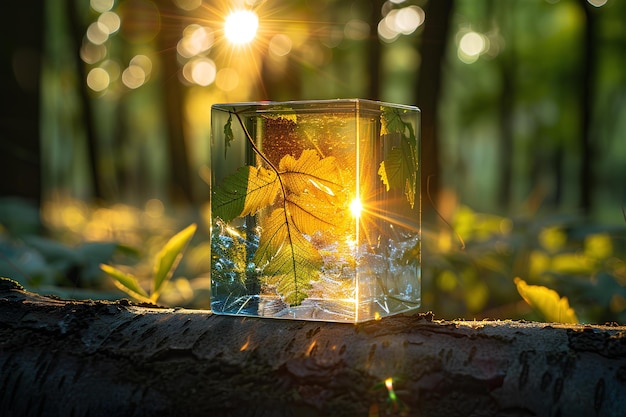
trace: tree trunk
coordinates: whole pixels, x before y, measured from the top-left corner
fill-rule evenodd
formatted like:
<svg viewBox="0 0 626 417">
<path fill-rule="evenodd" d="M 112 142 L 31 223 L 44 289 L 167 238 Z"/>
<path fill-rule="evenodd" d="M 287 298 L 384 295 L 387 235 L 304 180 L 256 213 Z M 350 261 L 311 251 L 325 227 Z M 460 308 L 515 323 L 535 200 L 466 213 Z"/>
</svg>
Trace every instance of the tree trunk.
<svg viewBox="0 0 626 417">
<path fill-rule="evenodd" d="M 183 87 L 180 82 L 178 76 L 177 52 L 176 47 L 184 27 L 179 10 L 170 0 L 158 0 L 157 4 L 163 21 L 163 29 L 158 32 L 157 39 L 163 72 L 160 81 L 163 85 L 164 118 L 167 129 L 167 146 L 170 175 L 170 197 L 174 203 L 188 204 L 195 202 L 193 190 L 189 157 L 185 136 L 184 119 L 183 114 L 184 108 Z"/>
<path fill-rule="evenodd" d="M 626 408 L 626 327 L 563 325 L 505 321 L 434 321 L 431 314 L 399 315 L 357 325 L 213 315 L 207 312 L 133 304 L 125 300 L 117 302 L 69 301 L 27 293 L 13 281 L 0 280 L 0 408 L 5 416 L 248 416 L 375 416 L 395 415 L 426 416 L 621 416 Z"/>
<path fill-rule="evenodd" d="M 0 42 L 2 53 L 0 57 L 0 141 L 0 166 L 3 174 L 0 183 L 0 197 L 21 197 L 39 207 L 41 195 L 40 104 L 40 84 L 42 53 L 44 2 L 35 1 L 4 4 L 3 13 L 6 17 L 0 27 Z"/>
<path fill-rule="evenodd" d="M 78 79 L 78 92 L 80 105 L 82 108 L 81 120 L 83 120 L 87 144 L 88 166 L 90 177 L 90 183 L 92 190 L 92 198 L 98 202 L 105 201 L 110 196 L 105 192 L 105 188 L 103 184 L 103 178 L 100 174 L 100 164 L 101 158 L 99 134 L 96 124 L 96 117 L 86 81 L 87 79 L 87 70 L 80 56 L 80 51 L 86 29 L 85 25 L 81 21 L 81 17 L 75 0 L 68 0 L 66 4 L 66 10 L 69 17 L 70 29 L 70 38 L 72 50 L 75 51 Z"/>
<path fill-rule="evenodd" d="M 593 144 L 591 125 L 591 121 L 593 109 L 593 92 L 597 63 L 597 54 L 595 48 L 596 43 L 595 40 L 596 20 L 595 7 L 590 4 L 587 1 L 579 0 L 585 16 L 585 24 L 583 46 L 583 53 L 581 65 L 581 102 L 580 106 L 581 120 L 581 134 L 580 138 L 581 146 L 580 199 L 580 205 L 585 215 L 590 215 L 593 207 L 594 172 L 593 165 L 595 150 Z"/>
<path fill-rule="evenodd" d="M 514 120 L 516 85 L 516 71 L 517 65 L 514 46 L 517 35 L 516 34 L 515 2 L 508 2 L 502 13 L 502 20 L 507 27 L 507 47 L 500 56 L 499 65 L 501 80 L 501 90 L 499 104 L 499 131 L 500 135 L 499 152 L 499 179 L 498 202 L 499 208 L 506 212 L 510 209 L 513 195 L 512 191 L 514 142 Z"/>
<path fill-rule="evenodd" d="M 381 19 L 381 12 L 386 0 L 373 0 L 371 6 L 369 19 L 370 31 L 367 50 L 367 63 L 369 76 L 369 80 L 367 92 L 368 98 L 372 100 L 381 100 L 381 71 L 382 53 L 381 42 L 378 35 L 378 25 Z"/>
<path fill-rule="evenodd" d="M 442 76 L 442 68 L 445 55 L 451 18 L 455 0 L 432 0 L 427 3 L 425 24 L 421 42 L 421 61 L 417 84 L 417 104 L 421 110 L 421 187 L 422 193 L 429 191 L 429 198 L 423 201 L 423 217 L 427 222 L 436 218 L 436 208 L 430 207 L 429 201 L 438 202 L 440 163 L 439 158 L 438 109 Z"/>
</svg>

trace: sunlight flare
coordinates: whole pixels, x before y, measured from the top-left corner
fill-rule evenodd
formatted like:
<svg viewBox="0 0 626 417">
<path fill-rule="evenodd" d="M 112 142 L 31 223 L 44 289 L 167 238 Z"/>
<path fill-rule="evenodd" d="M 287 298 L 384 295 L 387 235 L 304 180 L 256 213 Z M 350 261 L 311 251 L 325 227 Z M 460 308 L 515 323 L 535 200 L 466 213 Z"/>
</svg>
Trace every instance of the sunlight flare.
<svg viewBox="0 0 626 417">
<path fill-rule="evenodd" d="M 355 198 L 350 204 L 350 210 L 352 214 L 355 218 L 359 218 L 363 209 L 362 203 L 361 202 L 359 198 Z"/>
<path fill-rule="evenodd" d="M 226 17 L 224 26 L 225 36 L 231 43 L 241 45 L 249 43 L 255 38 L 259 24 L 258 15 L 252 11 L 246 10 L 239 10 L 232 13 Z"/>
</svg>

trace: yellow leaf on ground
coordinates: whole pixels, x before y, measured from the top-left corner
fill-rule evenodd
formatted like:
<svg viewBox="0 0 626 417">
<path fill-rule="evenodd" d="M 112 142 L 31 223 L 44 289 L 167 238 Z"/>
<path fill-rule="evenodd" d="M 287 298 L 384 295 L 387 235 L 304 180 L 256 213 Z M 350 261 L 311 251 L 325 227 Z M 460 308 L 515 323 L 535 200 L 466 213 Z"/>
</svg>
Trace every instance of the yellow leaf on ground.
<svg viewBox="0 0 626 417">
<path fill-rule="evenodd" d="M 560 297 L 556 291 L 543 286 L 533 285 L 529 285 L 523 280 L 519 278 L 514 279 L 518 291 L 524 300 L 534 309 L 540 312 L 548 322 L 554 322 L 570 324 L 578 324 L 579 322 L 574 310 L 569 305 L 567 297 Z"/>
</svg>

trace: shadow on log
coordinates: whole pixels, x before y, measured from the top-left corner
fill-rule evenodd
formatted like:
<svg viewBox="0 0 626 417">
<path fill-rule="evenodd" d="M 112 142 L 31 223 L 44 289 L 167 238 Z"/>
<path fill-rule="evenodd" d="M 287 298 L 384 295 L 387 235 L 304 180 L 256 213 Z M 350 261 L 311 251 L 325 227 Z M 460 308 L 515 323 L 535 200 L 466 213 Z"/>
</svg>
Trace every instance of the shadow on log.
<svg viewBox="0 0 626 417">
<path fill-rule="evenodd" d="M 4 416 L 326 416 L 620 416 L 626 411 L 626 327 L 566 325 L 504 321 L 434 321 L 432 314 L 400 315 L 362 324 L 348 324 L 247 318 L 213 315 L 208 312 L 137 305 L 125 300 L 117 302 L 71 301 L 28 293 L 11 280 L 0 280 L 0 414 Z"/>
</svg>

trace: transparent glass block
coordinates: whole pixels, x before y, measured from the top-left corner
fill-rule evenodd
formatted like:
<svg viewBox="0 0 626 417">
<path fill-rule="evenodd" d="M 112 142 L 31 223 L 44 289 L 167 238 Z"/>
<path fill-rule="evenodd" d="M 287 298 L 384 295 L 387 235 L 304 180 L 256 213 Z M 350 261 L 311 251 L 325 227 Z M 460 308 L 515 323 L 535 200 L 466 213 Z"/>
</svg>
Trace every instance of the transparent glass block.
<svg viewBox="0 0 626 417">
<path fill-rule="evenodd" d="M 420 110 L 415 107 L 357 99 L 340 100 L 214 104 L 211 111 L 211 310 L 219 314 L 347 322 L 360 322 L 419 308 L 421 294 L 420 219 Z"/>
</svg>

